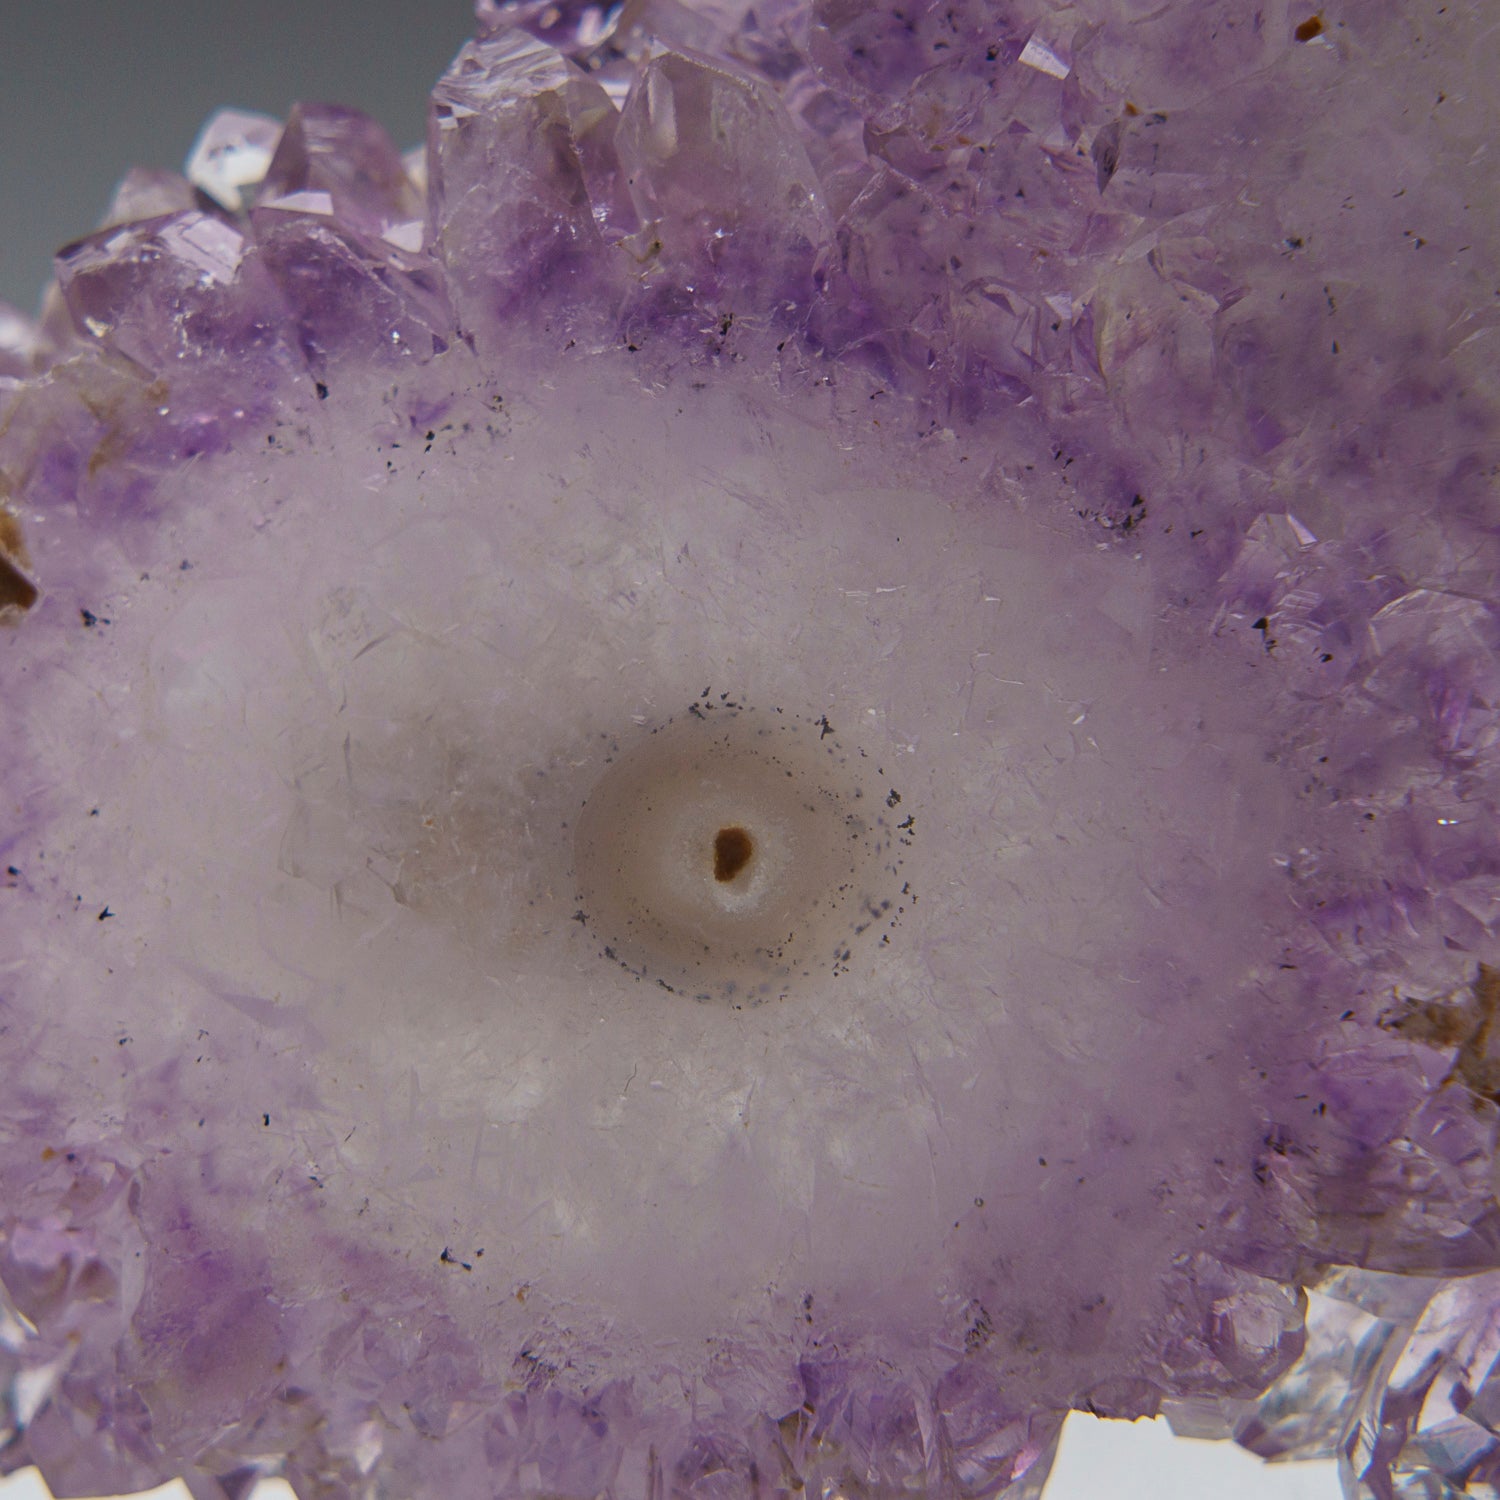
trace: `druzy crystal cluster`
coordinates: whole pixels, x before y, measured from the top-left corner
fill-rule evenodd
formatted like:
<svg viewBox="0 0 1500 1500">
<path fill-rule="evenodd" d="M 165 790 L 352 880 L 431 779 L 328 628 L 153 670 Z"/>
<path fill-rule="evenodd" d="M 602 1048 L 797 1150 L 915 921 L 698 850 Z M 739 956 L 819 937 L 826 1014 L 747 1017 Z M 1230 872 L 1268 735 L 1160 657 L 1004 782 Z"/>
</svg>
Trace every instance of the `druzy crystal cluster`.
<svg viewBox="0 0 1500 1500">
<path fill-rule="evenodd" d="M 39 320 L 0 319 L 0 776 L 0 1354 L 4 1468 L 36 1462 L 60 1496 L 186 1478 L 205 1500 L 274 1473 L 314 1496 L 1039 1496 L 1065 1412 L 1154 1413 L 1269 1456 L 1339 1454 L 1351 1496 L 1491 1494 L 1500 1474 L 1500 1220 L 1495 1195 L 1500 987 L 1497 220 L 1492 161 L 1500 37 L 1481 4 L 790 0 L 482 1 L 476 34 L 434 89 L 426 150 L 403 157 L 365 115 L 325 103 L 210 120 L 183 174 L 131 173 L 98 229 L 62 250 Z"/>
</svg>

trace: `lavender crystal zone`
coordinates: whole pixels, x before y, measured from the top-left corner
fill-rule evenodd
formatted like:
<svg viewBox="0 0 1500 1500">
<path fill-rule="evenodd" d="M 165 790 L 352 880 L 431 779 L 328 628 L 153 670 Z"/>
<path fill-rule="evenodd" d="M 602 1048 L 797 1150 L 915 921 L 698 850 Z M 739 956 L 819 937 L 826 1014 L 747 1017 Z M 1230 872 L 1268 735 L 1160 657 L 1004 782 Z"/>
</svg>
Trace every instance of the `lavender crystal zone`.
<svg viewBox="0 0 1500 1500">
<path fill-rule="evenodd" d="M 275 1467 L 302 1493 L 749 1493 L 758 1486 L 1035 1495 L 1064 1409 L 1155 1410 L 1268 1454 L 1338 1450 L 1373 1494 L 1395 1469 L 1489 1478 L 1492 1275 L 1495 1266 L 1493 1016 L 1495 951 L 1492 269 L 1495 231 L 1481 179 L 1492 46 L 1479 13 L 1367 6 L 1320 14 L 1115 9 L 496 8 L 436 90 L 426 165 L 405 163 L 360 115 L 308 106 L 286 124 L 224 119 L 185 179 L 132 177 L 101 232 L 64 251 L 40 328 L 8 331 L 0 471 L 25 538 L 5 534 L 8 598 L 43 589 L 7 644 L 7 1081 L 3 1279 L 13 1415 L 7 1467 L 37 1460 L 59 1494 L 150 1482 L 185 1468 L 208 1495 Z M 920 815 L 911 918 L 849 986 L 818 978 L 781 1013 L 655 1010 L 545 913 L 569 877 L 553 829 L 599 768 L 589 743 L 693 698 L 704 667 L 804 712 L 839 706 Z M 513 768 L 549 777 L 520 819 Z M 1304 1357 L 1300 1289 L 1319 1283 Z"/>
</svg>

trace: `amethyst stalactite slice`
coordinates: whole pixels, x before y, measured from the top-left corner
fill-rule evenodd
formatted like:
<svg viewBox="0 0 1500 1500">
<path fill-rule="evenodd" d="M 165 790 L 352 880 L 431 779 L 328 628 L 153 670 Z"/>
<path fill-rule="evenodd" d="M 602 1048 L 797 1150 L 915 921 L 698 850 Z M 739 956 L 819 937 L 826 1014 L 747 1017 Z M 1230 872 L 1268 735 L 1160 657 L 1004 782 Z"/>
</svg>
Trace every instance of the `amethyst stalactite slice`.
<svg viewBox="0 0 1500 1500">
<path fill-rule="evenodd" d="M 0 1072 L 0 1458 L 73 1495 L 188 1477 L 196 1495 L 232 1497 L 269 1472 L 312 1496 L 1039 1496 L 1066 1411 L 1154 1414 L 1269 1457 L 1338 1454 L 1351 1496 L 1479 1491 L 1500 1481 L 1495 1384 L 1500 879 L 1494 258 L 1500 243 L 1486 173 L 1496 41 L 1479 6 L 1354 5 L 1339 13 L 1204 6 L 482 4 L 476 34 L 434 89 L 426 154 L 403 157 L 370 119 L 331 104 L 210 121 L 183 174 L 131 173 L 99 228 L 62 250 L 40 320 L 0 318 L 0 661 L 5 709 Z"/>
</svg>

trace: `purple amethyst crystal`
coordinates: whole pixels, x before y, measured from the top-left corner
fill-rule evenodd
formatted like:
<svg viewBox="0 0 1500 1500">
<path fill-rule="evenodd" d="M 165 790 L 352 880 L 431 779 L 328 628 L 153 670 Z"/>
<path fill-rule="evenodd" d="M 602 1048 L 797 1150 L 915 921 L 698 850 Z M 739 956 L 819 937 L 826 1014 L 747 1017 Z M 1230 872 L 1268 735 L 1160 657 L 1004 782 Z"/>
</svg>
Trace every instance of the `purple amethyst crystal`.
<svg viewBox="0 0 1500 1500">
<path fill-rule="evenodd" d="M 59 1496 L 188 1476 L 196 1495 L 232 1497 L 269 1472 L 314 1496 L 1038 1496 L 1065 1412 L 1154 1413 L 1269 1456 L 1338 1453 L 1353 1496 L 1500 1483 L 1500 1212 L 1495 1201 L 1500 893 L 1494 252 L 1486 160 L 1497 35 L 1479 6 L 1193 6 L 480 3 L 478 33 L 434 89 L 425 159 L 404 158 L 368 118 L 327 104 L 210 121 L 183 176 L 132 173 L 99 229 L 61 251 L 41 322 L 0 317 L 0 613 L 5 614 L 0 1296 L 4 1468 L 37 1463 Z"/>
</svg>

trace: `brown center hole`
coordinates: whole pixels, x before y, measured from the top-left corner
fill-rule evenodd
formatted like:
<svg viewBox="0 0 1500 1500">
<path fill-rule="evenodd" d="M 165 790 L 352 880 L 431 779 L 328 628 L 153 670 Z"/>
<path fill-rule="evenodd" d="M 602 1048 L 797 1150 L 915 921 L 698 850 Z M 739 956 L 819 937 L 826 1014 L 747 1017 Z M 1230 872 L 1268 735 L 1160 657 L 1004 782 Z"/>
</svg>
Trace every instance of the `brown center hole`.
<svg viewBox="0 0 1500 1500">
<path fill-rule="evenodd" d="M 714 841 L 714 878 L 723 884 L 732 881 L 742 872 L 753 856 L 754 850 L 753 840 L 747 830 L 739 826 L 730 826 L 719 829 Z"/>
</svg>

